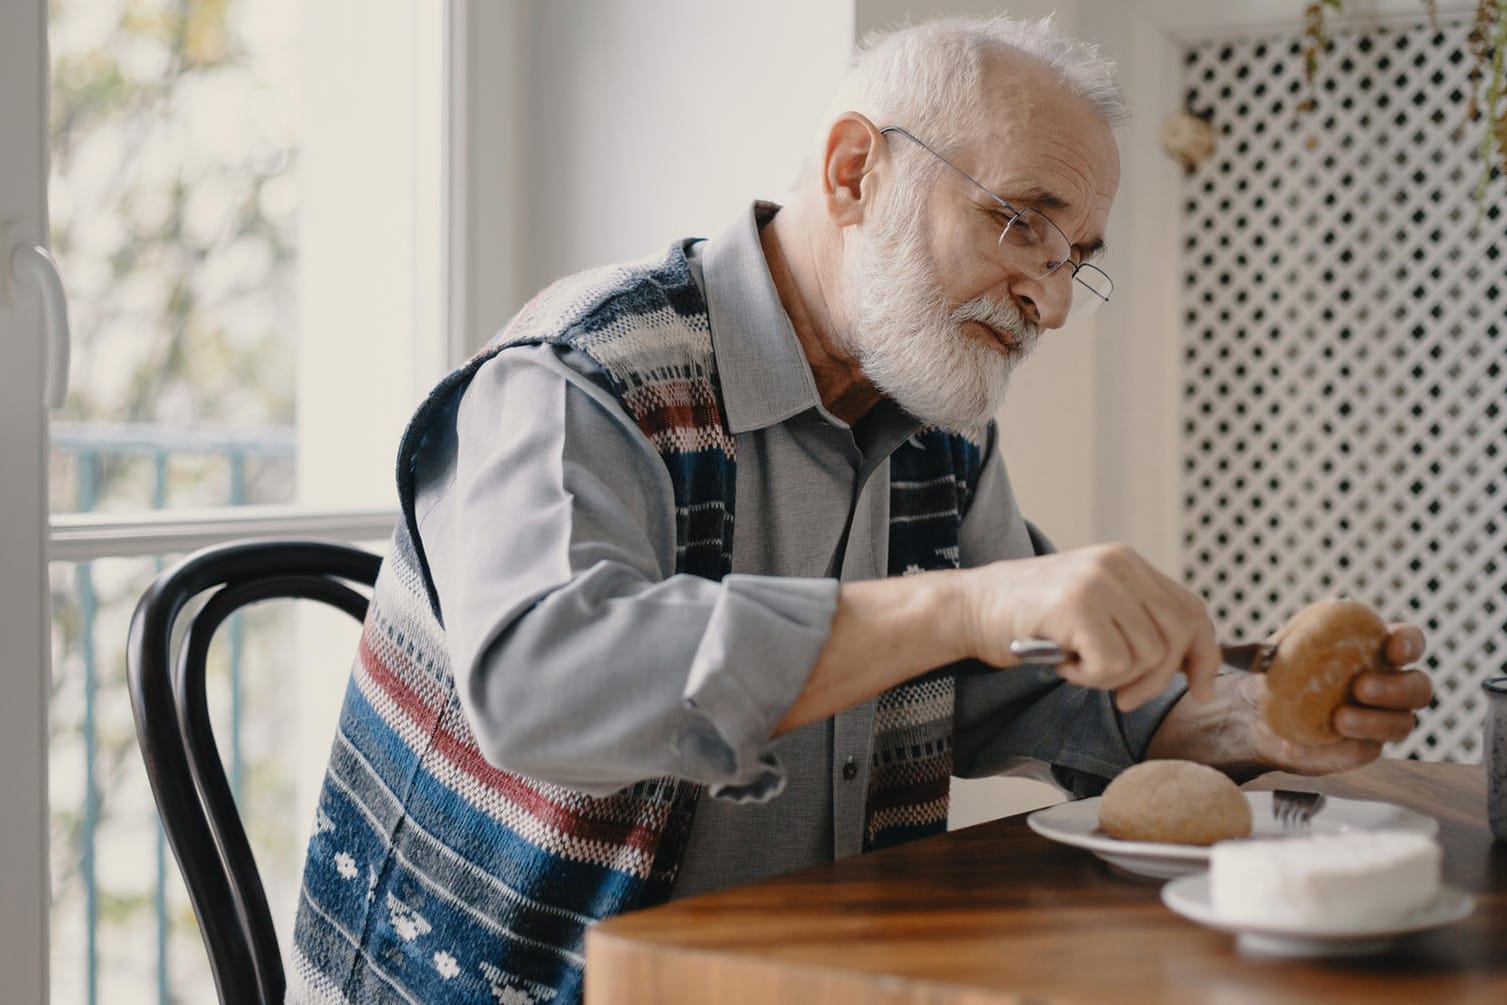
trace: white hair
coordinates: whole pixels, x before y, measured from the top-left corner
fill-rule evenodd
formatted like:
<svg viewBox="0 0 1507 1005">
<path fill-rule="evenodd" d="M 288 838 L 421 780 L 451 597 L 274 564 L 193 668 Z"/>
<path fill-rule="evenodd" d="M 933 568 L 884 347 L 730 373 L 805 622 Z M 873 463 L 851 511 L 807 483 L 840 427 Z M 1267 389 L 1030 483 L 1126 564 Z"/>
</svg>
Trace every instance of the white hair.
<svg viewBox="0 0 1507 1005">
<path fill-rule="evenodd" d="M 1112 61 L 1100 55 L 1098 46 L 1071 39 L 1058 32 L 1052 15 L 1033 22 L 998 17 L 944 17 L 866 35 L 838 89 L 827 123 L 846 111 L 859 111 L 879 126 L 900 125 L 948 154 L 982 132 L 988 112 L 979 98 L 987 58 L 1010 52 L 1022 54 L 1055 72 L 1065 89 L 1087 101 L 1111 127 L 1127 119 L 1129 111 Z"/>
</svg>

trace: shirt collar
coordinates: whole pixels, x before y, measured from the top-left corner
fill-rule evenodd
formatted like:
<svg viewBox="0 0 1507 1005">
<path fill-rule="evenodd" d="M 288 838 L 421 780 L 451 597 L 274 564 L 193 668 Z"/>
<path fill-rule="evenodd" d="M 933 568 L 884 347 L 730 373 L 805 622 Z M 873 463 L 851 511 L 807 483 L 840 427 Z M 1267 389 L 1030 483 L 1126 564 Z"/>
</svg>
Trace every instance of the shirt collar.
<svg viewBox="0 0 1507 1005">
<path fill-rule="evenodd" d="M 712 339 L 729 431 L 736 434 L 771 426 L 822 403 L 806 356 L 777 292 L 760 241 L 759 230 L 781 207 L 761 200 L 752 204 L 730 227 L 704 244 L 700 255 Z"/>
</svg>

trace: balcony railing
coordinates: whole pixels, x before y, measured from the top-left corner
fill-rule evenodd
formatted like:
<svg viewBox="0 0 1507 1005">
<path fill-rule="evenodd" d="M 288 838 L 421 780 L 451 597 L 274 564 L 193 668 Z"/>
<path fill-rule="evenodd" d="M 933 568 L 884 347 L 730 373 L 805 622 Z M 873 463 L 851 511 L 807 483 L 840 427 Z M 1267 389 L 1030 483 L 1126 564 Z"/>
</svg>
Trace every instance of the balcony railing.
<svg viewBox="0 0 1507 1005">
<path fill-rule="evenodd" d="M 155 425 L 56 423 L 51 430 L 55 456 L 74 472 L 72 510 L 79 514 L 92 514 L 101 503 L 101 474 L 106 463 L 118 458 L 148 459 L 152 473 L 147 508 L 160 511 L 168 507 L 172 461 L 183 457 L 218 458 L 224 460 L 223 505 L 236 508 L 248 503 L 248 462 L 287 462 L 286 494 L 292 496 L 296 443 L 293 428 L 281 427 L 246 431 L 197 429 Z M 76 561 L 77 638 L 63 640 L 64 647 L 76 647 L 82 672 L 83 807 L 77 833 L 78 876 L 82 894 L 85 935 L 83 989 L 88 1005 L 98 1005 L 100 984 L 100 891 L 98 879 L 98 848 L 100 823 L 99 744 L 100 646 L 96 634 L 101 612 L 92 558 Z M 229 710 L 225 733 L 230 784 L 239 802 L 244 782 L 242 662 L 245 642 L 243 622 L 238 615 L 228 623 Z M 168 862 L 160 824 L 156 829 L 152 911 L 156 934 L 156 999 L 162 1003 L 173 1002 L 169 963 L 170 927 L 167 892 Z"/>
</svg>

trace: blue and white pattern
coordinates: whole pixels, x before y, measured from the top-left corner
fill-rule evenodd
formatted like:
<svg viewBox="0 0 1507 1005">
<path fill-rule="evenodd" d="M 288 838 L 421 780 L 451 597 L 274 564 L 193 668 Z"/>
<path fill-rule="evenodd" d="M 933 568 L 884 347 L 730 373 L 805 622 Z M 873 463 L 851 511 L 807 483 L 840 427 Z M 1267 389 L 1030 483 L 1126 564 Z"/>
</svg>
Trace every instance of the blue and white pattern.
<svg viewBox="0 0 1507 1005">
<path fill-rule="evenodd" d="M 289 975 L 289 1002 L 467 1002 L 515 1005 L 580 1002 L 583 992 L 585 931 L 599 919 L 667 900 L 685 845 L 700 786 L 677 778 L 648 779 L 605 799 L 496 769 L 482 757 L 457 698 L 438 607 L 414 521 L 414 470 L 431 423 L 451 405 L 483 362 L 512 345 L 548 343 L 579 349 L 601 365 L 624 408 L 660 453 L 675 487 L 679 572 L 720 580 L 731 568 L 736 451 L 724 420 L 705 304 L 691 276 L 683 241 L 653 260 L 588 273 L 556 283 L 525 308 L 493 345 L 443 381 L 416 414 L 401 444 L 398 480 L 404 515 L 379 578 L 352 673 L 308 851 Z M 952 678 L 940 671 L 880 696 L 866 846 L 877 847 L 945 829 L 951 756 Z M 976 443 L 929 430 L 900 448 L 892 459 L 891 573 L 957 566 L 959 528 L 982 463 Z"/>
</svg>

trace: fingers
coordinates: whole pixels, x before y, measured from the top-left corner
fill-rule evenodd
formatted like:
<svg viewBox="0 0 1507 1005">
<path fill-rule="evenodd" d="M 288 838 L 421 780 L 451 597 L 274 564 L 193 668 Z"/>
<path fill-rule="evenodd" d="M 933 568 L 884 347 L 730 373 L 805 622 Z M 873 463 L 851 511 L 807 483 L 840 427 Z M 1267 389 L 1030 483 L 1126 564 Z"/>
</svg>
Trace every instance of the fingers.
<svg viewBox="0 0 1507 1005">
<path fill-rule="evenodd" d="M 1351 687 L 1351 694 L 1355 704 L 1346 704 L 1337 709 L 1333 718 L 1334 727 L 1343 737 L 1382 742 L 1394 742 L 1406 739 L 1417 725 L 1415 710 L 1427 707 L 1432 697 L 1432 682 L 1426 674 L 1418 670 L 1366 672 L 1357 676 Z"/>
<path fill-rule="evenodd" d="M 1427 648 L 1423 631 L 1415 625 L 1403 623 L 1389 624 L 1389 633 L 1383 654 L 1385 659 L 1394 666 L 1404 667 L 1422 658 Z"/>
<path fill-rule="evenodd" d="M 1156 570 L 1130 549 L 1112 546 L 1096 551 L 1103 578 L 1098 602 L 1101 611 L 1109 611 L 1114 633 L 1089 621 L 1080 625 L 1084 640 L 1079 648 L 1082 664 L 1068 679 L 1089 686 L 1116 690 L 1115 705 L 1126 712 L 1164 692 L 1177 672 L 1186 672 L 1196 701 L 1207 701 L 1220 663 L 1212 625 L 1201 599 Z"/>
<path fill-rule="evenodd" d="M 996 666 L 1010 666 L 1019 661 L 1008 652 L 1009 639 L 1048 638 L 1077 655 L 1077 660 L 1057 666 L 1058 675 L 1079 686 L 1117 692 L 1117 706 L 1129 711 L 1166 689 L 1175 673 L 1186 672 L 1196 700 L 1207 700 L 1219 662 L 1211 623 L 1203 603 L 1191 592 L 1159 573 L 1134 551 L 1121 545 L 1105 545 L 1031 559 L 998 562 L 967 573 L 964 609 L 959 621 L 964 627 L 963 649 L 970 655 Z"/>
<path fill-rule="evenodd" d="M 1178 667 L 1175 663 L 1165 662 L 1152 671 L 1142 676 L 1130 684 L 1115 691 L 1115 705 L 1122 711 L 1130 711 L 1161 693 L 1165 690 Z"/>
<path fill-rule="evenodd" d="M 1147 564 L 1144 568 L 1148 581 L 1148 593 L 1154 597 L 1155 609 L 1159 614 L 1158 626 L 1163 634 L 1166 657 L 1146 680 L 1146 687 L 1137 689 L 1132 697 L 1139 700 L 1149 699 L 1164 690 L 1176 673 L 1182 672 L 1186 677 L 1191 695 L 1198 703 L 1206 703 L 1214 698 L 1215 682 L 1222 661 L 1213 625 L 1203 601 L 1193 593 Z M 1121 704 L 1122 710 L 1135 706 Z"/>
<path fill-rule="evenodd" d="M 1351 701 L 1335 710 L 1331 723 L 1342 738 L 1335 743 L 1309 746 L 1281 741 L 1264 745 L 1261 760 L 1275 767 L 1302 774 L 1323 774 L 1357 768 L 1378 758 L 1385 744 L 1405 740 L 1417 726 L 1416 711 L 1427 707 L 1434 696 L 1430 676 L 1418 669 L 1372 670 L 1357 675 L 1350 688 Z M 1383 655 L 1388 663 L 1400 668 L 1423 657 L 1425 649 L 1424 634 L 1415 626 L 1404 624 L 1389 625 L 1389 634 Z M 1262 735 L 1270 734 L 1268 729 L 1261 727 Z"/>
<path fill-rule="evenodd" d="M 1157 620 L 1158 612 L 1143 602 L 1134 602 L 1116 622 L 1124 639 L 1131 658 L 1126 673 L 1131 682 L 1116 689 L 1115 705 L 1123 711 L 1128 711 L 1151 699 L 1165 689 L 1179 664 L 1171 658 L 1166 631 Z"/>
<path fill-rule="evenodd" d="M 1351 684 L 1352 703 L 1344 705 L 1335 711 L 1332 722 L 1337 732 L 1351 740 L 1385 743 L 1405 740 L 1417 726 L 1416 710 L 1426 708 L 1433 697 L 1432 682 L 1426 673 L 1416 669 L 1393 671 L 1370 671 L 1359 674 Z M 1394 666 L 1402 667 L 1421 658 L 1426 650 L 1422 630 L 1411 624 L 1392 624 L 1383 655 Z"/>
<path fill-rule="evenodd" d="M 1295 744 L 1276 737 L 1265 724 L 1258 725 L 1259 745 L 1258 756 L 1263 763 L 1291 772 L 1314 775 L 1347 770 L 1364 765 L 1380 756 L 1385 744 L 1405 740 L 1417 726 L 1416 710 L 1427 707 L 1432 696 L 1432 686 L 1427 674 L 1417 670 L 1401 671 L 1371 671 L 1358 675 L 1351 688 L 1353 701 L 1336 709 L 1331 722 L 1342 739 L 1333 743 L 1318 745 Z"/>
<path fill-rule="evenodd" d="M 1188 683 L 1190 693 L 1196 701 L 1206 703 L 1214 699 L 1215 693 L 1215 683 L 1222 661 L 1222 653 L 1216 641 L 1212 623 L 1205 613 L 1199 621 L 1199 628 L 1185 657 L 1182 669 Z"/>
<path fill-rule="evenodd" d="M 1331 721 L 1335 729 L 1345 738 L 1383 743 L 1401 741 L 1408 737 L 1416 725 L 1415 714 L 1410 711 L 1383 709 L 1347 705 L 1336 710 Z"/>
<path fill-rule="evenodd" d="M 1157 611 L 1148 607 L 1147 602 L 1132 594 L 1123 598 L 1122 609 L 1116 613 L 1115 623 L 1125 641 L 1131 664 L 1138 667 L 1157 666 L 1167 661 L 1169 646 L 1164 629 L 1157 621 Z"/>
<path fill-rule="evenodd" d="M 1164 639 L 1163 657 L 1133 692 L 1123 696 L 1118 705 L 1123 710 L 1128 710 L 1164 692 L 1178 672 L 1185 674 L 1193 700 L 1204 704 L 1212 698 L 1220 661 L 1213 625 L 1203 601 L 1193 593 L 1146 563 L 1143 568 L 1147 581 L 1147 589 Z"/>
<path fill-rule="evenodd" d="M 1416 669 L 1400 671 L 1368 671 L 1357 675 L 1351 686 L 1351 694 L 1355 701 L 1362 705 L 1380 708 L 1410 711 L 1427 707 L 1432 698 L 1433 692 L 1432 682 L 1426 673 Z"/>
<path fill-rule="evenodd" d="M 1077 641 L 1073 648 L 1078 653 L 1083 675 L 1099 679 L 1101 687 L 1115 687 L 1134 681 L 1145 672 L 1145 668 L 1165 660 L 1166 642 L 1159 628 L 1141 601 L 1134 583 L 1126 581 L 1122 573 L 1108 571 L 1103 580 L 1093 585 L 1096 596 L 1080 598 L 1075 605 L 1086 613 L 1095 612 L 1099 616 L 1082 619 L 1077 626 Z"/>
</svg>

